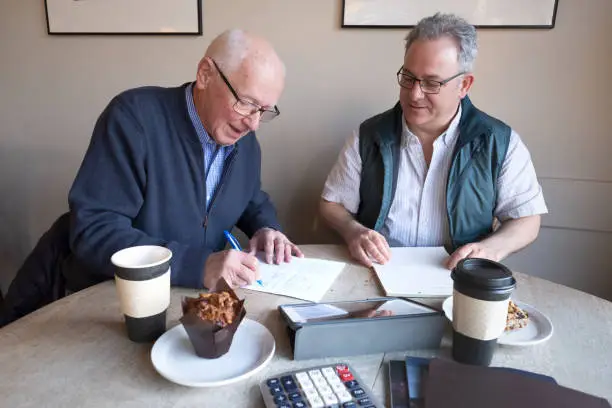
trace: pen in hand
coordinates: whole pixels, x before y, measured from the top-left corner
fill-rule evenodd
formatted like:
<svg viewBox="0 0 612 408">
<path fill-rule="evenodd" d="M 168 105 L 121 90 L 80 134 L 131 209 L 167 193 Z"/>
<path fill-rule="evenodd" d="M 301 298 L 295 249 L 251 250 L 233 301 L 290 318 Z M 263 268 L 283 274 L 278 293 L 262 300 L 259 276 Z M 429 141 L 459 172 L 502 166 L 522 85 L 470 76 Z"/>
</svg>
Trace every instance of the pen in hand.
<svg viewBox="0 0 612 408">
<path fill-rule="evenodd" d="M 242 251 L 242 249 L 238 241 L 229 231 L 225 230 L 224 229 L 224 234 L 227 240 L 233 249 L 238 251 Z M 256 282 L 261 286 L 263 286 L 263 284 L 262 280 L 258 279 Z"/>
</svg>

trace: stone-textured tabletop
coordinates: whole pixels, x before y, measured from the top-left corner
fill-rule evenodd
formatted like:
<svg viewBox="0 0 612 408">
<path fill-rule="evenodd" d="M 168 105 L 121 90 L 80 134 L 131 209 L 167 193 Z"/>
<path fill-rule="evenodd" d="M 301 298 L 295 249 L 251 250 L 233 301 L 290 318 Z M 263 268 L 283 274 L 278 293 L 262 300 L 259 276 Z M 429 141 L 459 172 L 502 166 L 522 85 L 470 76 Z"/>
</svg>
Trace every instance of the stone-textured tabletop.
<svg viewBox="0 0 612 408">
<path fill-rule="evenodd" d="M 173 384 L 157 374 L 150 361 L 151 344 L 135 344 L 127 339 L 113 282 L 109 281 L 64 298 L 0 330 L 0 406 L 5 407 L 239 407 L 264 407 L 257 384 L 264 378 L 285 371 L 344 360 L 348 362 L 381 400 L 387 402 L 387 361 L 408 355 L 450 357 L 450 324 L 440 349 L 300 361 L 292 360 L 288 337 L 277 309 L 278 304 L 300 302 L 295 299 L 245 290 L 238 290 L 239 296 L 246 297 L 247 316 L 265 325 L 275 337 L 277 349 L 272 361 L 255 375 L 241 382 L 217 388 L 190 388 Z M 534 306 L 550 318 L 554 326 L 554 336 L 543 344 L 529 347 L 499 346 L 492 364 L 528 370 L 552 376 L 562 385 L 612 400 L 612 303 L 588 294 L 524 274 L 516 273 L 518 284 L 513 298 Z M 383 296 L 375 276 L 370 270 L 348 262 L 346 267 L 325 297 L 325 302 Z M 331 245 L 302 246 L 306 256 L 350 262 L 345 248 Z M 181 296 L 197 294 L 195 290 L 173 288 L 171 305 L 168 311 L 168 329 L 178 324 Z M 440 307 L 440 299 L 432 304 Z"/>
</svg>

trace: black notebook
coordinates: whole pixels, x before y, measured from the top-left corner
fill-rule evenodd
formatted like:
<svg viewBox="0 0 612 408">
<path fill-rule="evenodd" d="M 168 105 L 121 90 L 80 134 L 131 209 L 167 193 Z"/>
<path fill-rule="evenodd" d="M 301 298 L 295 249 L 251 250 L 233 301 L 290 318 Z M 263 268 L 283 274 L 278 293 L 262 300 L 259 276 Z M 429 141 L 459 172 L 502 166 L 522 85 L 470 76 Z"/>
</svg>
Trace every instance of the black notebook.
<svg viewBox="0 0 612 408">
<path fill-rule="evenodd" d="M 431 358 L 406 357 L 405 361 L 408 395 L 406 396 L 410 402 L 410 408 L 421 408 L 425 406 L 425 392 L 427 381 L 429 366 Z M 551 382 L 556 384 L 555 379 L 549 376 L 517 369 L 504 367 L 491 367 L 492 370 L 504 370 L 531 377 L 538 380 Z"/>
<path fill-rule="evenodd" d="M 425 408 L 434 408 L 463 407 L 478 408 L 514 408 L 518 407 L 525 408 L 553 407 L 558 408 L 611 408 L 609 403 L 604 399 L 561 386 L 552 381 L 543 381 L 541 376 L 526 375 L 523 371 L 465 365 L 449 361 L 435 359 L 430 362 L 425 390 Z"/>
</svg>

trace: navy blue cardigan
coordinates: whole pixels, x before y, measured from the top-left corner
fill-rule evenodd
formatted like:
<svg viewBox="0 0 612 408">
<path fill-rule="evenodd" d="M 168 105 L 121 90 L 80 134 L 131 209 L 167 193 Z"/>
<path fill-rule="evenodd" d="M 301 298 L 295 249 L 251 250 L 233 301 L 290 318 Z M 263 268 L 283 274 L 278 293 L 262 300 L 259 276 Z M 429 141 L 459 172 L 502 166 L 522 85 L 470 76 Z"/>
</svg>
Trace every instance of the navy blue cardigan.
<svg viewBox="0 0 612 408">
<path fill-rule="evenodd" d="M 253 132 L 240 139 L 226 161 L 221 180 L 207 212 L 205 204 L 206 186 L 204 179 L 203 150 L 188 114 L 184 86 L 175 88 L 145 87 L 126 91 L 114 98 L 97 121 L 90 144 L 69 194 L 71 218 L 70 239 L 71 257 L 64 263 L 63 272 L 69 289 L 76 290 L 114 276 L 109 257 L 116 251 L 134 245 L 163 245 L 172 250 L 172 285 L 202 288 L 202 273 L 206 259 L 212 252 L 222 250 L 226 243 L 222 230 L 236 226 L 250 236 L 264 226 L 280 229 L 275 210 L 266 193 L 261 190 L 260 174 L 261 154 L 259 145 Z"/>
</svg>

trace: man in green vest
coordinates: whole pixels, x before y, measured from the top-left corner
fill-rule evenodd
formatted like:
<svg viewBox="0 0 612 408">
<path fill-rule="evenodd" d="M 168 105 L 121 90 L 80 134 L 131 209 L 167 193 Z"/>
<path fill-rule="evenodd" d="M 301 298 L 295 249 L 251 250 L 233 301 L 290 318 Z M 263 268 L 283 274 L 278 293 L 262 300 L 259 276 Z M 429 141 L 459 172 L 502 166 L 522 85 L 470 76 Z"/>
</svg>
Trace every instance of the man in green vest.
<svg viewBox="0 0 612 408">
<path fill-rule="evenodd" d="M 364 121 L 347 141 L 326 181 L 320 206 L 321 215 L 345 240 L 353 257 L 368 267 L 373 262 L 384 263 L 390 259 L 389 246 L 445 246 L 450 255 L 446 266 L 451 269 L 464 257 L 486 258 L 499 261 L 536 240 L 540 226 L 540 215 L 548 212 L 528 150 L 516 132 L 503 122 L 477 109 L 467 95 L 474 81 L 473 66 L 477 51 L 476 28 L 457 16 L 439 13 L 420 21 L 407 37 L 403 64 L 396 74 L 400 88 L 399 103 L 391 109 Z"/>
</svg>

